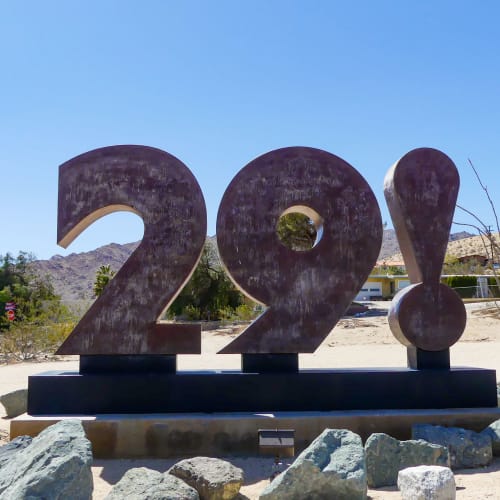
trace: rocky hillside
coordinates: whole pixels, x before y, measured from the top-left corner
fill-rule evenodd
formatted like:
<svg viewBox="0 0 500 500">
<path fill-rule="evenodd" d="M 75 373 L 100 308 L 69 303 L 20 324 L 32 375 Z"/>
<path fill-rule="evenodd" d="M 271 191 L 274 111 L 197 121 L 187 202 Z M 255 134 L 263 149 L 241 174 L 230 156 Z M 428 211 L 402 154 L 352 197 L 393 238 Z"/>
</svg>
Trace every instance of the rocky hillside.
<svg viewBox="0 0 500 500">
<path fill-rule="evenodd" d="M 108 265 L 116 272 L 140 243 L 136 242 L 122 245 L 114 243 L 101 247 L 89 252 L 73 253 L 65 257 L 56 255 L 48 260 L 39 260 L 34 263 L 35 272 L 43 276 L 49 275 L 55 289 L 65 302 L 71 302 L 91 299 L 93 295 L 93 284 L 97 270 L 103 265 Z"/>
<path fill-rule="evenodd" d="M 399 246 L 394 229 L 385 229 L 383 233 L 383 239 L 381 249 L 377 260 L 382 260 L 386 259 L 395 253 L 399 252 Z"/>
<path fill-rule="evenodd" d="M 116 272 L 140 243 L 136 242 L 122 245 L 113 243 L 89 252 L 71 254 L 65 257 L 56 255 L 48 260 L 41 260 L 34 263 L 35 271 L 44 276 L 49 275 L 57 293 L 68 303 L 91 300 L 93 295 L 92 287 L 98 268 L 103 265 L 108 265 Z M 383 237 L 383 243 L 378 260 L 386 259 L 397 253 L 400 249 L 393 229 L 385 229 Z M 215 245 L 215 236 L 207 238 L 211 244 Z"/>
<path fill-rule="evenodd" d="M 450 242 L 448 246 L 448 253 L 456 257 L 461 257 L 471 255 L 481 255 L 487 257 L 487 253 L 483 244 L 487 241 L 481 238 L 481 236 L 471 236 L 469 237 Z M 496 232 L 493 236 L 496 242 L 500 242 L 500 234 Z"/>
<path fill-rule="evenodd" d="M 454 241 L 472 237 L 474 236 L 473 234 L 466 231 L 462 231 L 460 232 L 454 233 L 450 235 L 449 242 Z"/>
<path fill-rule="evenodd" d="M 467 236 L 458 239 L 452 237 L 456 235 L 451 235 L 447 250 L 447 254 L 459 258 L 461 257 L 477 255 L 486 257 L 488 256 L 484 246 L 485 240 L 483 241 L 482 236 L 474 236 L 466 232 L 455 234 L 463 234 Z M 390 257 L 389 260 L 402 260 L 402 255 L 398 252 Z M 500 233 L 494 233 L 494 237 L 500 244 Z"/>
</svg>

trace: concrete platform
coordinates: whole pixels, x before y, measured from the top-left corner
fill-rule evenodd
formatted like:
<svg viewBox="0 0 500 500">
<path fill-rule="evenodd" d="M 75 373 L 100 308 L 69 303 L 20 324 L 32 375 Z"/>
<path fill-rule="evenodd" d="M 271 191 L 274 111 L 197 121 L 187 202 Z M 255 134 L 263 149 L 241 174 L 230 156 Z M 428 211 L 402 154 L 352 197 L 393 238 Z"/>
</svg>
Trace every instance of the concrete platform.
<svg viewBox="0 0 500 500">
<path fill-rule="evenodd" d="M 43 429 L 63 419 L 76 418 L 80 419 L 93 446 L 94 458 L 160 458 L 205 455 L 211 456 L 244 455 L 259 455 L 258 438 L 258 429 L 295 429 L 295 450 L 298 454 L 318 435 L 326 428 L 346 428 L 358 433 L 364 441 L 373 432 L 384 432 L 399 439 L 410 439 L 412 424 L 419 423 L 462 427 L 479 432 L 495 420 L 500 419 L 500 408 L 473 408 L 475 409 L 425 410 L 382 410 L 315 412 L 244 413 L 193 414 L 143 414 L 79 416 L 32 416 L 25 414 L 12 420 L 10 426 L 10 439 L 24 434 L 35 436 Z"/>
</svg>

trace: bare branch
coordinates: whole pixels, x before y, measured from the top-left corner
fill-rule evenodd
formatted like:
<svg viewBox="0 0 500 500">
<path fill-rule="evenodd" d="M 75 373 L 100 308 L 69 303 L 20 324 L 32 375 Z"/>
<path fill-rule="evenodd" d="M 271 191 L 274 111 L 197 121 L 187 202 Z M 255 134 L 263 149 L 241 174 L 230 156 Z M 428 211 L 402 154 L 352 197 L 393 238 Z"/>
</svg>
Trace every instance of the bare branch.
<svg viewBox="0 0 500 500">
<path fill-rule="evenodd" d="M 475 167 L 469 157 L 468 161 L 476 176 L 481 187 L 485 193 L 492 209 L 495 219 L 498 234 L 499 232 L 500 234 L 500 228 L 499 221 L 495 208 L 494 204 L 489 194 L 487 187 L 483 184 L 481 179 Z"/>
<path fill-rule="evenodd" d="M 500 259 L 500 247 L 496 240 L 494 235 L 491 230 L 491 226 L 487 226 L 475 213 L 457 204 L 456 207 L 469 215 L 479 223 L 479 225 L 453 222 L 457 225 L 472 227 L 477 231 L 480 237 L 487 257 L 491 260 L 493 276 L 497 285 L 500 290 L 500 277 L 496 271 L 495 265 Z M 469 164 L 474 172 L 474 173 L 481 188 L 485 194 L 492 209 L 497 227 L 497 234 L 500 234 L 500 226 L 494 204 L 490 196 L 486 185 L 484 185 L 477 170 L 470 159 L 468 159 Z M 498 305 L 495 300 L 495 305 L 497 309 L 500 309 Z"/>
<path fill-rule="evenodd" d="M 474 213 L 458 204 L 456 204 L 456 207 L 470 215 L 480 223 L 483 227 L 484 229 L 482 230 L 486 233 L 489 231 L 488 226 L 486 226 L 480 218 L 474 214 Z"/>
<path fill-rule="evenodd" d="M 453 223 L 454 225 L 465 226 L 473 228 L 478 231 L 479 235 L 480 234 L 484 233 L 480 227 L 473 224 L 468 223 L 464 223 L 453 221 Z"/>
</svg>

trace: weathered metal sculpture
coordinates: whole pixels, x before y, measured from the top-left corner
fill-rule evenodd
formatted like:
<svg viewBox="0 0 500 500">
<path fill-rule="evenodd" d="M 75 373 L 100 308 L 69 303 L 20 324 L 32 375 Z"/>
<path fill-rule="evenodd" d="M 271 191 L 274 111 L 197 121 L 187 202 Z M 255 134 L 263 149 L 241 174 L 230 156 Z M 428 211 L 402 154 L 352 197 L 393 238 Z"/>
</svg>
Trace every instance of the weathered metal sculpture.
<svg viewBox="0 0 500 500">
<path fill-rule="evenodd" d="M 409 277 L 412 284 L 398 293 L 394 299 L 389 312 L 389 325 L 394 335 L 401 343 L 409 348 L 409 365 L 417 369 L 423 365 L 449 368 L 448 348 L 458 341 L 465 328 L 466 316 L 464 304 L 457 293 L 439 281 L 447 247 L 459 186 L 459 176 L 454 163 L 442 152 L 429 148 L 420 148 L 407 153 L 389 170 L 384 183 L 384 191 Z"/>
<path fill-rule="evenodd" d="M 385 193 L 412 283 L 396 297 L 388 316 L 392 332 L 407 347 L 409 368 L 349 370 L 299 370 L 298 352 L 314 352 L 342 315 L 373 268 L 381 243 L 382 227 L 378 206 L 370 187 L 355 169 L 339 158 L 322 150 L 296 147 L 272 151 L 248 163 L 231 182 L 221 202 L 216 226 L 220 255 L 233 280 L 249 295 L 269 307 L 267 311 L 220 353 L 242 353 L 242 371 L 177 372 L 176 354 L 200 352 L 200 326 L 164 325 L 157 319 L 187 281 L 201 254 L 206 232 L 206 211 L 200 188 L 186 166 L 166 152 L 142 146 L 116 146 L 89 152 L 61 165 L 58 228 L 60 244 L 67 245 L 95 219 L 116 210 L 131 210 L 143 218 L 146 232 L 140 245 L 60 349 L 58 353 L 81 354 L 80 373 L 52 372 L 30 377 L 28 410 L 32 414 L 68 414 L 173 412 L 252 411 L 488 407 L 497 405 L 495 370 L 450 368 L 449 347 L 458 340 L 465 326 L 465 310 L 459 298 L 439 281 L 458 189 L 458 175 L 452 161 L 438 150 L 426 149 L 413 150 L 396 163 L 386 177 Z M 308 215 L 322 231 L 322 237 L 310 251 L 296 252 L 282 245 L 275 230 L 280 217 L 293 210 Z"/>
<path fill-rule="evenodd" d="M 201 352 L 201 329 L 199 325 L 181 325 L 160 323 L 158 319 L 190 277 L 200 257 L 206 237 L 206 211 L 202 192 L 195 178 L 182 162 L 164 151 L 144 146 L 113 146 L 90 151 L 71 160 L 60 166 L 58 217 L 58 243 L 65 248 L 86 228 L 101 217 L 116 211 L 130 211 L 141 217 L 144 223 L 144 235 L 140 244 L 60 348 L 56 354 L 111 355 L 175 354 L 182 353 L 196 354 Z"/>
<path fill-rule="evenodd" d="M 247 295 L 267 306 L 268 310 L 253 323 L 237 338 L 222 349 L 220 353 L 285 353 L 314 352 L 330 332 L 344 313 L 372 270 L 378 256 L 382 239 L 382 227 L 379 207 L 373 192 L 361 175 L 341 158 L 317 149 L 293 147 L 275 150 L 257 158 L 242 169 L 227 188 L 219 208 L 217 223 L 217 242 L 222 261 L 233 280 Z M 280 216 L 291 209 L 309 215 L 322 229 L 321 238 L 311 250 L 302 252 L 293 251 L 280 242 L 276 228 Z"/>
</svg>

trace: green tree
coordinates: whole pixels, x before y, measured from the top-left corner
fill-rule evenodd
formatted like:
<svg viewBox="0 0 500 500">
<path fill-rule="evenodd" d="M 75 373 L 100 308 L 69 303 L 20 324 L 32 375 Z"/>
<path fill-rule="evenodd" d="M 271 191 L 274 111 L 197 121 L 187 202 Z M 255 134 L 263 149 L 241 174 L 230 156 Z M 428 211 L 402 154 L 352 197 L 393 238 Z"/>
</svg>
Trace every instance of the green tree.
<svg viewBox="0 0 500 500">
<path fill-rule="evenodd" d="M 31 266 L 34 259 L 34 255 L 21 251 L 16 259 L 10 253 L 0 257 L 0 330 L 4 330 L 10 327 L 11 323 L 4 314 L 6 302 L 14 302 L 16 307 L 15 312 L 17 322 L 22 321 L 41 322 L 49 319 L 56 321 L 68 312 L 62 304 L 59 296 L 55 294 L 52 284 L 47 277 L 41 277 L 32 271 Z"/>
<path fill-rule="evenodd" d="M 228 311 L 235 311 L 237 307 L 245 302 L 245 297 L 236 288 L 222 268 L 218 260 L 215 248 L 207 241 L 199 262 L 192 276 L 184 288 L 169 308 L 167 315 L 171 317 L 182 316 L 192 320 L 204 319 L 209 320 L 215 320 L 227 317 Z"/>
<path fill-rule="evenodd" d="M 103 265 L 97 270 L 93 286 L 94 297 L 99 297 L 102 293 L 104 289 L 109 282 L 114 276 L 116 274 L 109 265 Z"/>
<path fill-rule="evenodd" d="M 314 223 L 308 216 L 298 212 L 291 212 L 280 217 L 276 229 L 279 239 L 284 245 L 293 250 L 301 251 L 310 250 L 315 244 L 317 235 L 317 231 Z"/>
<path fill-rule="evenodd" d="M 53 352 L 69 333 L 74 324 L 75 320 L 56 294 L 48 278 L 38 276 L 32 269 L 33 255 L 22 251 L 16 258 L 9 254 L 0 257 L 0 353 L 7 359 L 15 359 L 19 360 L 35 358 Z M 15 306 L 15 321 L 8 321 L 4 312 L 6 302 L 13 302 Z"/>
</svg>

